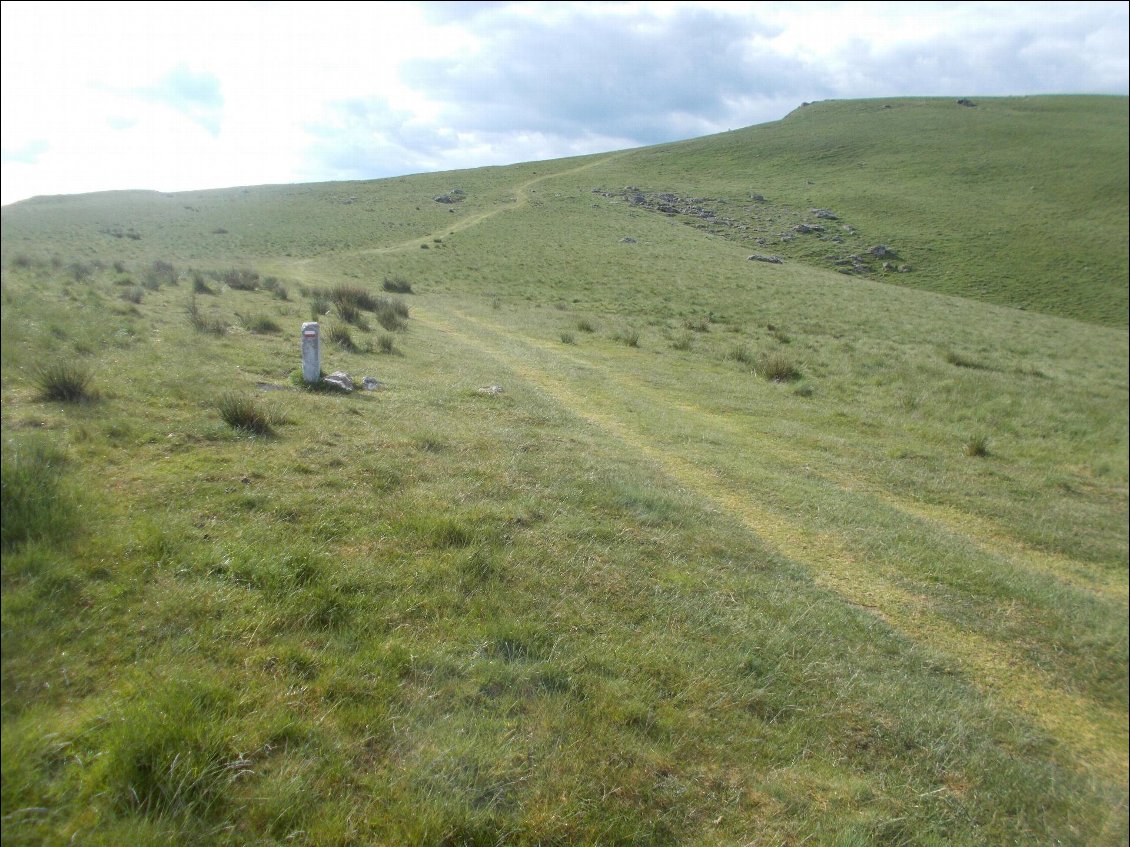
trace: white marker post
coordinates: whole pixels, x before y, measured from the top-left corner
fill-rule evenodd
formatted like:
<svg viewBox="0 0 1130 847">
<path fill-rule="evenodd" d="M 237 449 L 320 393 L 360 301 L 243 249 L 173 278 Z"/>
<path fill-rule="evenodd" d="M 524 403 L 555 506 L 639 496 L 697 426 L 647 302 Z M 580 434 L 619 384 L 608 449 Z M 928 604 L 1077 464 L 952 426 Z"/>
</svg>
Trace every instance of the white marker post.
<svg viewBox="0 0 1130 847">
<path fill-rule="evenodd" d="M 307 322 L 302 325 L 302 368 L 304 381 L 308 383 L 318 383 L 321 378 L 320 340 L 319 324 L 315 322 Z"/>
</svg>

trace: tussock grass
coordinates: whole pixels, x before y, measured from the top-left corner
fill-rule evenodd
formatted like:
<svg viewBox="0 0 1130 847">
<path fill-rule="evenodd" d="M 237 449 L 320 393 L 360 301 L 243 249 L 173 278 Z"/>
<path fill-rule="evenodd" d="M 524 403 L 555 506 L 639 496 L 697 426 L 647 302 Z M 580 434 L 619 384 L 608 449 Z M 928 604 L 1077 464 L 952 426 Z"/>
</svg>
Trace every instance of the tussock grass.
<svg viewBox="0 0 1130 847">
<path fill-rule="evenodd" d="M 390 293 L 409 294 L 413 294 L 412 284 L 407 278 L 400 276 L 391 276 L 384 279 L 382 285 L 383 290 Z"/>
<path fill-rule="evenodd" d="M 753 366 L 755 374 L 763 378 L 775 382 L 789 382 L 799 380 L 802 374 L 791 358 L 783 354 L 775 352 L 767 352 L 759 355 Z"/>
<path fill-rule="evenodd" d="M 74 403 L 90 402 L 97 399 L 97 393 L 93 387 L 93 378 L 89 368 L 84 364 L 72 361 L 55 361 L 39 367 L 35 373 L 35 383 L 38 389 L 38 396 L 41 400 Z"/>
<path fill-rule="evenodd" d="M 282 328 L 273 318 L 263 315 L 243 317 L 237 315 L 241 324 L 245 329 L 254 334 L 276 334 L 281 332 Z"/>
<path fill-rule="evenodd" d="M 632 348 L 638 348 L 640 345 L 640 331 L 631 327 L 626 327 L 614 333 L 612 339 Z"/>
<path fill-rule="evenodd" d="M 989 456 L 989 438 L 983 434 L 977 434 L 970 437 L 963 445 L 963 452 L 966 456 L 978 458 Z"/>
<path fill-rule="evenodd" d="M 266 436 L 274 434 L 275 420 L 271 413 L 265 410 L 256 399 L 240 393 L 229 392 L 223 395 L 217 403 L 217 409 L 222 420 L 232 428 L 255 435 Z"/>
<path fill-rule="evenodd" d="M 350 330 L 347 326 L 339 325 L 333 325 L 326 333 L 326 337 L 329 342 L 337 346 L 347 352 L 358 352 L 358 348 L 353 338 Z"/>
<path fill-rule="evenodd" d="M 197 332 L 221 336 L 227 334 L 228 326 L 222 319 L 205 314 L 196 302 L 195 289 L 189 300 L 186 310 L 190 324 Z"/>
<path fill-rule="evenodd" d="M 380 299 L 372 295 L 364 289 L 357 286 L 345 285 L 339 285 L 332 288 L 328 294 L 328 298 L 339 310 L 346 309 L 360 311 L 377 311 Z"/>
</svg>

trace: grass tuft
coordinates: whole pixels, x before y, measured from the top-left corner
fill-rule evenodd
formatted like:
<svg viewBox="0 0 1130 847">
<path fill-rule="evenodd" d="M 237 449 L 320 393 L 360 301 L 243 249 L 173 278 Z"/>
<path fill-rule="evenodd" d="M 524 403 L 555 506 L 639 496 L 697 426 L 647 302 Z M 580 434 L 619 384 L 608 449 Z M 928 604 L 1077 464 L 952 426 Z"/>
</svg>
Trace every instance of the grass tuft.
<svg viewBox="0 0 1130 847">
<path fill-rule="evenodd" d="M 328 340 L 346 352 L 357 352 L 358 348 L 352 337 L 350 330 L 347 326 L 335 325 L 327 332 Z"/>
<path fill-rule="evenodd" d="M 60 361 L 44 365 L 36 372 L 35 381 L 39 391 L 39 398 L 45 401 L 74 402 L 90 402 L 98 397 L 92 386 L 92 378 L 88 369 L 80 363 Z"/>
<path fill-rule="evenodd" d="M 754 372 L 763 378 L 775 382 L 788 382 L 800 379 L 801 373 L 789 357 L 777 352 L 761 353 L 754 366 Z"/>
<path fill-rule="evenodd" d="M 261 408 L 255 399 L 238 393 L 228 393 L 221 397 L 217 407 L 223 421 L 233 428 L 252 434 L 265 436 L 273 434 L 273 418 L 270 413 Z"/>
<path fill-rule="evenodd" d="M 989 453 L 989 440 L 987 436 L 983 434 L 975 434 L 968 439 L 963 446 L 963 452 L 965 456 L 976 458 L 988 457 Z"/>
<path fill-rule="evenodd" d="M 413 294 L 412 285 L 406 278 L 399 276 L 384 278 L 382 285 L 383 290 L 391 293 L 408 294 Z"/>
</svg>

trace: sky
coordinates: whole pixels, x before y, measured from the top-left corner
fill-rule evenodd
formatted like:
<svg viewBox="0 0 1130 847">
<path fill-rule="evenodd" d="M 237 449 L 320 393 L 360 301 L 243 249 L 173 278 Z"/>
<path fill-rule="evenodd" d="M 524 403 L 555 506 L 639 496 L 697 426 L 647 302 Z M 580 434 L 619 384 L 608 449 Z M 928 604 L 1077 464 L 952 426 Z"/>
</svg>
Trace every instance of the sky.
<svg viewBox="0 0 1130 847">
<path fill-rule="evenodd" d="M 3 2 L 0 6 L 0 202 L 7 204 L 32 196 L 118 189 L 187 190 L 261 184 L 363 179 L 547 159 L 681 140 L 780 119 L 805 101 L 903 96 L 977 97 L 1057 93 L 1128 94 L 1129 3 L 1121 2 L 858 3 L 854 2 L 367 2 L 363 3 L 305 2 Z"/>
</svg>

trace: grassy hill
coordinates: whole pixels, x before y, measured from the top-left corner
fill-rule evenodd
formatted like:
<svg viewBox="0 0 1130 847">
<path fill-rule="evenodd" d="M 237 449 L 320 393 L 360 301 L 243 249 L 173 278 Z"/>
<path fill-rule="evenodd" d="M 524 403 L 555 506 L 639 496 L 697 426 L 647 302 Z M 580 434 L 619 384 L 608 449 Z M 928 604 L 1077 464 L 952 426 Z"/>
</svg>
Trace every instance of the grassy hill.
<svg viewBox="0 0 1130 847">
<path fill-rule="evenodd" d="M 960 106 L 940 99 L 813 104 L 777 123 L 690 142 L 600 156 L 377 181 L 182 193 L 127 192 L 31 200 L 3 209 L 3 837 L 6 844 L 1094 844 L 1127 844 L 1127 562 L 1126 99 L 1028 98 Z M 376 391 L 309 390 L 295 380 L 300 322 L 321 321 L 325 368 L 381 380 Z"/>
</svg>

